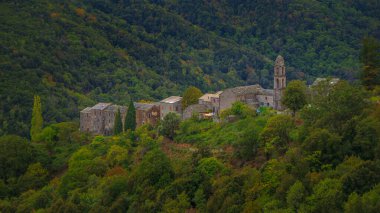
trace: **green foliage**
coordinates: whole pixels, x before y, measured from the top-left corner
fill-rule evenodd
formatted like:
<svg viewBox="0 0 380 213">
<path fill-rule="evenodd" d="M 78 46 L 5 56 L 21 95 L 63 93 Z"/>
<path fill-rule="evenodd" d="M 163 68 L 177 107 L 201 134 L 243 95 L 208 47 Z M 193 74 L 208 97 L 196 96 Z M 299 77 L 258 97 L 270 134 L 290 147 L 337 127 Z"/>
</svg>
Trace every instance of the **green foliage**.
<svg viewBox="0 0 380 213">
<path fill-rule="evenodd" d="M 379 199 L 380 201 L 380 186 L 378 185 L 377 185 L 370 191 L 360 196 L 356 193 L 352 193 L 349 197 L 347 202 L 345 204 L 344 208 L 346 213 L 364 212 L 373 213 L 377 212 L 380 206 Z"/>
<path fill-rule="evenodd" d="M 345 174 L 342 178 L 343 187 L 344 191 L 346 194 L 350 194 L 353 192 L 359 193 L 361 194 L 368 191 L 380 181 L 380 170 L 379 161 L 367 161 L 367 162 L 360 164 L 356 166 L 350 171 Z"/>
<path fill-rule="evenodd" d="M 314 129 L 310 134 L 304 141 L 304 149 L 309 153 L 321 152 L 317 159 L 323 164 L 331 164 L 336 165 L 343 160 L 344 156 L 348 153 L 346 145 L 342 143 L 341 139 L 337 134 L 331 133 L 325 129 Z"/>
<path fill-rule="evenodd" d="M 304 201 L 305 199 L 305 194 L 306 192 L 302 182 L 298 181 L 295 183 L 290 187 L 286 197 L 286 200 L 289 208 L 293 211 L 297 212 L 300 207 Z"/>
<path fill-rule="evenodd" d="M 31 139 L 32 141 L 36 141 L 39 136 L 40 132 L 41 133 L 43 126 L 43 122 L 41 106 L 41 100 L 39 96 L 37 95 L 35 96 L 34 97 L 34 103 L 32 112 L 32 116 L 30 133 Z"/>
<path fill-rule="evenodd" d="M 115 116 L 114 127 L 114 135 L 117 135 L 123 132 L 123 127 L 121 115 L 120 110 L 119 108 Z"/>
<path fill-rule="evenodd" d="M 132 101 L 131 101 L 128 107 L 127 113 L 125 119 L 124 126 L 124 130 L 126 131 L 130 130 L 134 131 L 136 128 L 136 112 L 135 107 Z"/>
<path fill-rule="evenodd" d="M 176 130 L 178 130 L 180 123 L 180 118 L 176 113 L 170 112 L 164 117 L 160 124 L 160 130 L 162 134 L 172 139 L 173 139 L 176 134 Z"/>
<path fill-rule="evenodd" d="M 29 164 L 34 161 L 33 148 L 29 142 L 25 139 L 18 136 L 10 135 L 0 137 L 0 179 L 6 180 L 12 177 L 17 177 L 23 174 L 26 170 Z"/>
<path fill-rule="evenodd" d="M 197 168 L 197 172 L 198 172 L 203 176 L 210 178 L 215 176 L 217 173 L 222 174 L 226 172 L 227 170 L 224 165 L 215 158 L 213 157 L 209 157 L 211 158 L 207 158 L 201 159 Z"/>
<path fill-rule="evenodd" d="M 226 120 L 227 119 L 231 116 L 233 116 L 237 118 L 242 119 L 255 116 L 255 111 L 247 105 L 239 101 L 232 104 L 231 108 L 226 109 L 223 111 L 222 111 L 220 116 L 222 120 Z"/>
<path fill-rule="evenodd" d="M 362 44 L 363 45 L 360 54 L 360 60 L 363 65 L 363 66 L 361 74 L 361 80 L 363 85 L 368 89 L 374 89 L 376 85 L 377 86 L 380 85 L 380 42 L 374 38 L 372 37 L 367 37 L 363 39 Z"/>
<path fill-rule="evenodd" d="M 283 104 L 287 107 L 293 111 L 294 116 L 295 112 L 301 109 L 307 104 L 306 89 L 307 89 L 305 83 L 299 80 L 294 80 L 289 83 L 286 87 L 282 101 Z"/>
<path fill-rule="evenodd" d="M 136 2 L 100 1 L 68 2 L 62 6 L 61 2 L 54 1 L 36 0 L 19 2 L 5 1 L 1 2 L 1 32 L 0 39 L 3 47 L 0 52 L 1 61 L 0 116 L 1 129 L 0 134 L 18 134 L 25 137 L 29 136 L 31 115 L 30 110 L 34 94 L 39 94 L 43 100 L 44 119 L 48 124 L 77 118 L 80 109 L 99 101 L 115 102 L 125 104 L 131 99 L 147 99 L 158 100 L 169 95 L 180 94 L 188 86 L 193 85 L 205 91 L 217 90 L 238 85 L 259 83 L 268 89 L 272 86 L 272 60 L 280 53 L 285 56 L 290 79 L 301 79 L 310 81 L 316 76 L 326 76 L 333 75 L 352 80 L 361 66 L 357 60 L 360 50 L 360 40 L 367 35 L 376 35 L 379 26 L 378 9 L 372 1 L 280 1 L 276 2 L 256 1 L 243 1 L 238 3 L 224 0 L 216 3 L 200 1 L 193 2 L 171 1 L 150 1 Z"/>
<path fill-rule="evenodd" d="M 171 199 L 165 202 L 163 209 L 163 212 L 168 213 L 178 213 L 185 212 L 190 206 L 189 198 L 185 192 L 180 193 L 175 200 L 171 200 Z"/>
<path fill-rule="evenodd" d="M 277 153 L 284 153 L 291 140 L 290 132 L 294 129 L 295 125 L 293 120 L 290 116 L 284 115 L 277 115 L 270 118 L 262 132 L 260 134 L 260 142 L 264 145 L 266 152 L 270 155 Z"/>
<path fill-rule="evenodd" d="M 315 127 L 324 128 L 342 135 L 346 123 L 355 116 L 360 115 L 367 106 L 367 102 L 365 100 L 366 94 L 361 87 L 354 86 L 345 81 L 339 81 L 336 85 L 330 86 L 328 85 L 328 81 L 326 81 L 313 88 L 311 105 L 303 109 L 302 116 L 306 123 L 306 125 Z"/>
<path fill-rule="evenodd" d="M 189 106 L 193 104 L 199 103 L 198 102 L 198 100 L 203 94 L 200 89 L 196 88 L 198 87 L 191 86 L 187 88 L 183 94 L 182 99 L 182 108 L 185 109 Z"/>
<path fill-rule="evenodd" d="M 307 199 L 313 213 L 314 212 L 341 212 L 342 210 L 342 202 L 344 198 L 343 196 L 342 189 L 342 185 L 338 180 L 332 179 L 326 179 L 324 180 L 323 180 L 313 187 L 313 194 L 309 197 Z"/>
<path fill-rule="evenodd" d="M 112 145 L 114 146 L 111 146 L 107 154 L 107 161 L 111 167 L 122 165 L 126 164 L 128 159 L 128 149 L 122 147 L 117 145 Z"/>
<path fill-rule="evenodd" d="M 26 191 L 32 189 L 37 189 L 43 186 L 47 183 L 48 173 L 48 171 L 42 167 L 41 163 L 36 163 L 34 164 L 30 164 L 27 170 L 24 175 L 21 176 L 18 181 L 18 189 L 21 191 Z"/>
<path fill-rule="evenodd" d="M 136 169 L 132 175 L 132 179 L 134 188 L 139 188 L 153 186 L 158 188 L 165 186 L 169 184 L 173 177 L 173 171 L 170 164 L 169 160 L 165 154 L 161 150 L 155 149 L 146 154 L 143 159 L 140 165 Z"/>
</svg>

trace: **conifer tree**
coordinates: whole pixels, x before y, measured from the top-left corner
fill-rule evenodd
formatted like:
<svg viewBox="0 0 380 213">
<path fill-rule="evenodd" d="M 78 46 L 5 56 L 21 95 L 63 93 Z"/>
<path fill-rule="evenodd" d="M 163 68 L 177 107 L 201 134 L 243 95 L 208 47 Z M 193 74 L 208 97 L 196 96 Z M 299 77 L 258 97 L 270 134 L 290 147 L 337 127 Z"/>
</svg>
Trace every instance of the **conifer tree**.
<svg viewBox="0 0 380 213">
<path fill-rule="evenodd" d="M 125 120 L 125 131 L 127 131 L 129 129 L 133 131 L 135 130 L 136 126 L 136 113 L 135 108 L 133 102 L 134 101 L 131 101 L 128 108 L 127 114 Z"/>
<path fill-rule="evenodd" d="M 38 137 L 39 134 L 41 133 L 43 124 L 43 120 L 41 108 L 41 101 L 39 96 L 35 94 L 34 99 L 34 104 L 32 113 L 31 128 L 30 132 L 31 138 L 32 141 L 36 141 Z"/>
<path fill-rule="evenodd" d="M 116 135 L 120 134 L 123 130 L 121 116 L 120 109 L 118 109 L 118 110 L 115 117 L 114 124 L 114 135 Z"/>
</svg>

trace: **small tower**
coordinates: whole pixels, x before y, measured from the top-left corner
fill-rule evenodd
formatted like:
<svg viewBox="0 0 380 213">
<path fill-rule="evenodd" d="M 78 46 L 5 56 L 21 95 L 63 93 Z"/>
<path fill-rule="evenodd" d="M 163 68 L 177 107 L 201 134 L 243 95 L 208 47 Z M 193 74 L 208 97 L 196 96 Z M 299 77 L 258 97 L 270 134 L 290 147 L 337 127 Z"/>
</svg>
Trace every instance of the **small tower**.
<svg viewBox="0 0 380 213">
<path fill-rule="evenodd" d="M 284 108 L 281 102 L 282 96 L 286 87 L 286 75 L 284 59 L 283 57 L 279 55 L 276 59 L 275 61 L 274 70 L 274 109 L 279 110 L 283 110 Z"/>
</svg>

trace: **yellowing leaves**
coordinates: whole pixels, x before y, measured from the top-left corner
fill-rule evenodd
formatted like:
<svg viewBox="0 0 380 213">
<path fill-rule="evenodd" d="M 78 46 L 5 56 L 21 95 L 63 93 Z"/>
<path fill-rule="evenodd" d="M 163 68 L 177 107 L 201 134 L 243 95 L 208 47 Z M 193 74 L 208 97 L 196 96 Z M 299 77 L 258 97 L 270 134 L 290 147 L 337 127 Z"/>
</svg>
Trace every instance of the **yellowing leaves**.
<svg viewBox="0 0 380 213">
<path fill-rule="evenodd" d="M 86 15 L 86 11 L 82 8 L 76 8 L 75 11 L 76 15 L 81 16 L 79 17 L 84 17 Z"/>
</svg>

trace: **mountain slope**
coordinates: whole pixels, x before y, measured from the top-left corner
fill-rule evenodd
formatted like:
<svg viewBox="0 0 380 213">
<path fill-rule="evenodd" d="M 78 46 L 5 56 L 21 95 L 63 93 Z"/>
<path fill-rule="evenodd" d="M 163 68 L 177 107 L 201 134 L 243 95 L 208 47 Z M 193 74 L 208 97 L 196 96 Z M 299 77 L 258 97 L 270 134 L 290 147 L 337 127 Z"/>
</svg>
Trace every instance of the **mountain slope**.
<svg viewBox="0 0 380 213">
<path fill-rule="evenodd" d="M 172 94 L 180 94 L 187 85 L 194 85 L 205 91 L 222 89 L 230 86 L 259 83 L 266 87 L 272 86 L 272 61 L 278 53 L 285 56 L 290 80 L 296 78 L 311 80 L 313 76 L 326 75 L 337 75 L 341 77 L 352 79 L 359 68 L 357 57 L 361 38 L 366 35 L 379 35 L 379 19 L 376 5 L 366 14 L 369 7 L 365 1 L 352 2 L 340 1 L 252 1 L 140 1 L 76 1 L 35 0 L 31 1 L 4 1 L 0 3 L 0 99 L 0 135 L 15 133 L 27 136 L 32 105 L 33 94 L 41 94 L 45 120 L 49 123 L 78 118 L 79 109 L 96 101 L 111 101 L 122 104 L 128 103 L 130 99 L 149 99 L 156 100 Z"/>
</svg>

